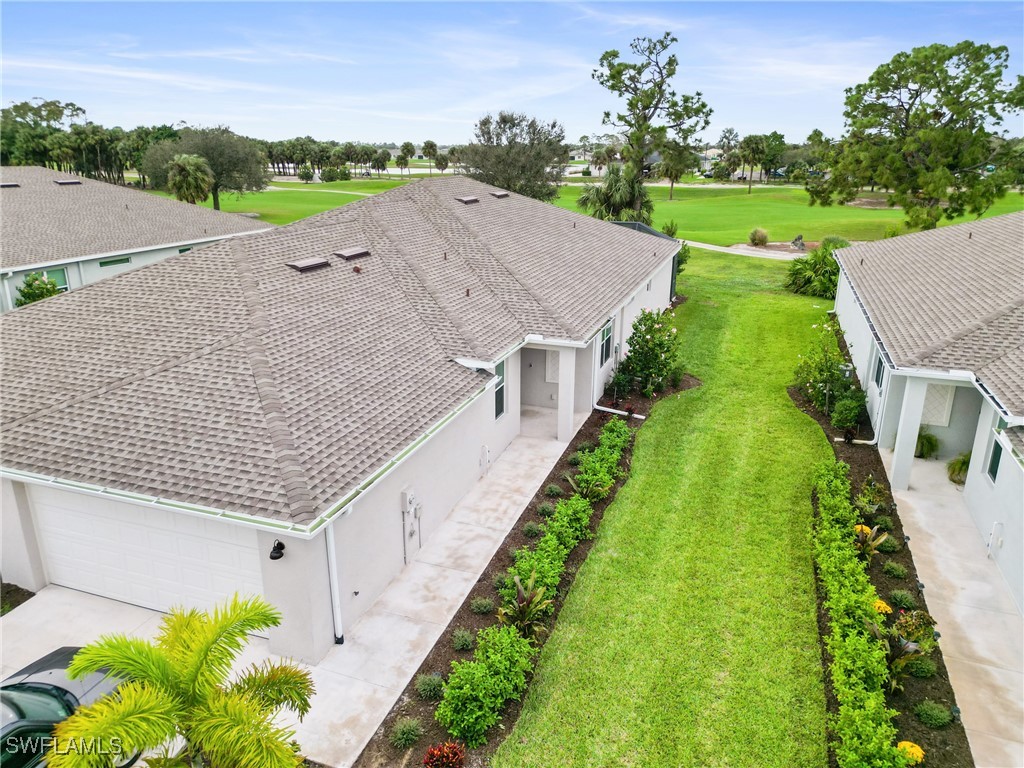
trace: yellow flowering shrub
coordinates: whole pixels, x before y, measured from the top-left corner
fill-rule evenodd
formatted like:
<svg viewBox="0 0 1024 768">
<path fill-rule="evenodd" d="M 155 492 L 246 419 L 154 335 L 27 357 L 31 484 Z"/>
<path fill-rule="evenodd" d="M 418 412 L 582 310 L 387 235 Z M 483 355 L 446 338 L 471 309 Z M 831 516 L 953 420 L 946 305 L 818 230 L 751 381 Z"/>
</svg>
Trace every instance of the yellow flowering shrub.
<svg viewBox="0 0 1024 768">
<path fill-rule="evenodd" d="M 860 536 L 870 536 L 871 532 L 871 528 L 865 525 L 861 524 L 857 524 L 854 528 L 855 533 Z"/>
<path fill-rule="evenodd" d="M 915 743 L 908 741 L 902 741 L 897 744 L 897 749 L 905 755 L 910 760 L 912 765 L 923 763 L 925 754 L 923 749 Z"/>
<path fill-rule="evenodd" d="M 892 608 L 884 600 L 880 599 L 876 599 L 874 602 L 874 609 L 877 613 L 884 614 L 892 614 Z"/>
</svg>

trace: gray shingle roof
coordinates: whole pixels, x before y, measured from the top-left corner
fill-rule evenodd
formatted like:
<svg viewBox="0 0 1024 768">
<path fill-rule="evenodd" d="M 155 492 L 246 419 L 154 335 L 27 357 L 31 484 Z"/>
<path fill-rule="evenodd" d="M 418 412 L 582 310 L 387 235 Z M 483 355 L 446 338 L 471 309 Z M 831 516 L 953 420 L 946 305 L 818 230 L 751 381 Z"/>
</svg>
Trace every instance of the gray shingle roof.
<svg viewBox="0 0 1024 768">
<path fill-rule="evenodd" d="M 1024 275 L 1024 211 L 849 247 L 837 252 L 837 257 L 851 280 L 893 362 L 899 367 L 972 371 L 1012 414 L 1024 414 Z"/>
<path fill-rule="evenodd" d="M 266 229 L 272 225 L 250 218 L 187 204 L 124 187 L 30 166 L 8 166 L 0 169 L 0 182 L 18 184 L 18 188 L 0 188 L 0 243 L 0 262 L 5 269 L 70 260 L 92 255 L 141 249 L 168 244 L 198 241 Z M 59 179 L 74 179 L 82 184 L 62 186 L 54 182 Z"/>
<path fill-rule="evenodd" d="M 515 195 L 499 200 L 489 195 L 490 187 L 462 177 L 417 182 L 269 232 L 225 241 L 22 308 L 0 318 L 2 383 L 0 444 L 3 466 L 215 508 L 302 523 L 325 511 L 483 386 L 490 377 L 452 361 L 461 356 L 495 360 L 530 333 L 583 341 L 674 250 L 671 243 Z M 302 274 L 284 264 L 313 256 L 329 256 L 331 266 Z M 371 256 L 347 262 L 330 254 L 356 245 L 370 245 Z M 469 193 L 481 202 L 465 206 L 454 199 Z"/>
</svg>

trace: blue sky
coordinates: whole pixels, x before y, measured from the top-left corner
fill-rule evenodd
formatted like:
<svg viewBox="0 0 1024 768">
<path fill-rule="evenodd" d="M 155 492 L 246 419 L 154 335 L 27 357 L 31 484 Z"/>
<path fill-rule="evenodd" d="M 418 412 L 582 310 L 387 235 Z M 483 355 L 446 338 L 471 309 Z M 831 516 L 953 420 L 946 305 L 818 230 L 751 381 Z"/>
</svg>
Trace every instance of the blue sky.
<svg viewBox="0 0 1024 768">
<path fill-rule="evenodd" d="M 471 140 L 473 124 L 484 114 L 507 108 L 564 124 L 569 139 L 601 131 L 601 114 L 618 103 L 590 78 L 602 52 L 613 47 L 627 53 L 632 38 L 674 32 L 680 65 L 674 85 L 679 92 L 701 91 L 715 113 L 705 137 L 713 142 L 727 125 L 744 134 L 780 130 L 792 141 L 802 140 L 815 127 L 833 136 L 841 134 L 843 89 L 865 80 L 872 70 L 898 52 L 934 42 L 953 43 L 964 39 L 1009 46 L 1013 76 L 1024 71 L 1024 5 L 1018 2 L 946 3 L 527 2 L 111 3 L 5 2 L 2 6 L 2 98 L 4 105 L 36 96 L 74 102 L 87 110 L 88 119 L 109 126 L 185 122 L 195 125 L 225 124 L 246 135 L 275 140 L 308 134 L 320 139 L 459 143 Z M 1019 119 L 1010 132 L 1022 133 Z"/>
</svg>

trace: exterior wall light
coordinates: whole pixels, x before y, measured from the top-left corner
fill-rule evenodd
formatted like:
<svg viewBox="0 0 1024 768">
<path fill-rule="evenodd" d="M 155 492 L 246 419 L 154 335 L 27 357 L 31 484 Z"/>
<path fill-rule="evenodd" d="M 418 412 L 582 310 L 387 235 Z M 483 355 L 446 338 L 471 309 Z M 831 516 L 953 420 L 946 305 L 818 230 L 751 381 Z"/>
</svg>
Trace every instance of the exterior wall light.
<svg viewBox="0 0 1024 768">
<path fill-rule="evenodd" d="M 270 552 L 269 558 L 276 561 L 280 559 L 284 556 L 285 544 L 276 538 Z"/>
</svg>

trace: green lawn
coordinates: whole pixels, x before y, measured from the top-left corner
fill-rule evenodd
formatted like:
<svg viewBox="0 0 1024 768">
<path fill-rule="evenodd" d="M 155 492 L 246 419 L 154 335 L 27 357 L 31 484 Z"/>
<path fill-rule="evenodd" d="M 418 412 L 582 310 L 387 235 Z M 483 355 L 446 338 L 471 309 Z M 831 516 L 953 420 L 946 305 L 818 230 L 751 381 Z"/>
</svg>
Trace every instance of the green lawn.
<svg viewBox="0 0 1024 768">
<path fill-rule="evenodd" d="M 314 191 L 330 190 L 369 194 L 376 194 L 406 184 L 408 180 L 384 177 L 378 179 L 375 173 L 373 178 L 354 178 L 349 181 L 342 181 L 326 183 L 305 183 L 300 181 L 290 182 L 272 182 L 271 186 L 289 189 L 304 189 Z"/>
<path fill-rule="evenodd" d="M 233 194 L 221 194 L 221 210 L 239 213 L 256 213 L 260 215 L 258 220 L 278 225 L 290 223 L 303 218 L 365 198 L 361 195 L 344 194 L 336 192 L 315 191 L 301 192 L 290 190 L 270 190 L 262 192 L 249 194 L 239 197 Z M 149 190 L 153 194 L 171 197 L 167 193 Z M 212 198 L 201 205 L 212 208 Z"/>
<path fill-rule="evenodd" d="M 657 229 L 671 219 L 677 223 L 679 238 L 725 246 L 746 242 L 748 233 L 755 227 L 766 228 L 772 241 L 789 241 L 800 233 L 808 241 L 816 241 L 827 235 L 838 234 L 852 240 L 873 240 L 881 238 L 888 227 L 903 222 L 903 211 L 891 209 L 867 209 L 850 206 L 812 207 L 807 204 L 807 193 L 801 188 L 792 187 L 754 188 L 749 196 L 745 187 L 721 188 L 675 188 L 672 202 L 668 200 L 669 188 L 649 185 L 648 189 L 655 203 L 654 224 Z M 1024 209 L 1024 196 L 1012 191 L 988 211 L 986 217 Z M 555 204 L 574 211 L 582 187 L 562 187 Z"/>
<path fill-rule="evenodd" d="M 810 544 L 812 466 L 832 453 L 818 426 L 791 404 L 786 392 L 797 358 L 813 340 L 813 326 L 831 302 L 794 296 L 778 289 L 786 264 L 695 250 L 679 287 L 690 299 L 676 311 L 684 367 L 704 381 L 703 386 L 660 402 L 637 438 L 630 479 L 606 512 L 595 546 L 581 569 L 541 657 L 519 721 L 496 755 L 494 768 L 625 766 L 641 767 L 820 768 L 826 765 L 825 711 Z"/>
</svg>

